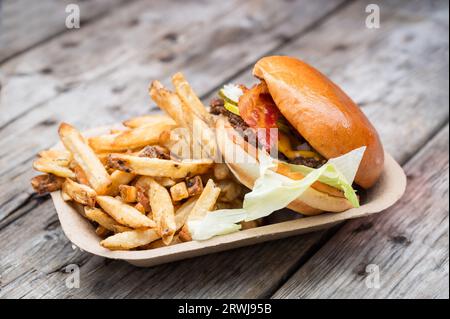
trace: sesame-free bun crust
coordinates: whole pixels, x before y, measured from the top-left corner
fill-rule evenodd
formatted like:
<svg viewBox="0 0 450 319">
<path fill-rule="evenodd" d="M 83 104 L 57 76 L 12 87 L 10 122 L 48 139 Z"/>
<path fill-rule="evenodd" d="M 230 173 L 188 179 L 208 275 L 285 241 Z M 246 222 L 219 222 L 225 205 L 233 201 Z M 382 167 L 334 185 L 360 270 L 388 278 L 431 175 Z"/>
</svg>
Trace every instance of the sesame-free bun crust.
<svg viewBox="0 0 450 319">
<path fill-rule="evenodd" d="M 314 149 L 327 159 L 337 157 L 362 146 L 367 146 L 366 150 L 355 179 L 356 183 L 364 188 L 369 188 L 378 180 L 384 165 L 384 152 L 378 135 L 375 129 L 356 104 L 335 84 L 325 76 L 309 65 L 295 58 L 284 56 L 271 56 L 260 59 L 253 68 L 253 75 L 266 82 L 270 93 L 275 103 L 283 115 L 291 124 L 309 143 Z"/>
<path fill-rule="evenodd" d="M 238 133 L 233 130 L 227 119 L 223 117 L 219 117 L 216 121 L 216 133 L 217 143 L 225 162 L 228 166 L 234 175 L 242 184 L 251 189 L 259 175 L 259 170 L 257 158 L 253 155 L 257 154 L 255 148 L 244 140 Z M 311 188 L 309 188 L 298 198 L 289 204 L 287 208 L 306 215 L 317 215 L 324 211 L 331 212 L 341 212 L 352 208 L 351 203 L 341 194 L 331 187 L 316 181 Z M 277 173 L 296 179 L 301 179 L 302 177 L 289 174 L 286 170 L 278 170 Z"/>
</svg>

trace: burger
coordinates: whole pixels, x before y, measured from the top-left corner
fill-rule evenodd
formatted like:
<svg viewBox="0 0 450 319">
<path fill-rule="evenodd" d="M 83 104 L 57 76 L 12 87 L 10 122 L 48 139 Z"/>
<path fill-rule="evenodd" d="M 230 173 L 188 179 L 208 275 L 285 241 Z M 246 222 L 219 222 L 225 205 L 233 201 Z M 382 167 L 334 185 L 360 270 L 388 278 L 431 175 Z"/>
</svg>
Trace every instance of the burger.
<svg viewBox="0 0 450 319">
<path fill-rule="evenodd" d="M 237 179 L 251 190 L 260 176 L 260 171 L 245 163 L 235 160 L 236 152 L 251 156 L 257 164 L 259 153 L 254 151 L 260 149 L 271 155 L 277 163 L 275 172 L 297 182 L 307 176 L 306 172 L 317 170 L 331 160 L 363 147 L 364 151 L 350 183 L 355 189 L 366 189 L 372 187 L 380 177 L 384 163 L 384 151 L 376 130 L 353 100 L 327 77 L 311 66 L 296 58 L 284 56 L 269 56 L 261 59 L 254 65 L 253 74 L 260 82 L 251 87 L 230 84 L 223 87 L 219 92 L 219 97 L 211 101 L 210 112 L 216 116 L 215 126 L 218 145 L 225 161 Z M 306 215 L 314 215 L 323 212 L 341 212 L 356 206 L 349 199 L 341 186 L 318 179 L 299 196 L 289 203 L 288 208 Z M 230 153 L 227 149 L 235 150 Z M 227 148 L 231 144 L 235 147 Z"/>
</svg>

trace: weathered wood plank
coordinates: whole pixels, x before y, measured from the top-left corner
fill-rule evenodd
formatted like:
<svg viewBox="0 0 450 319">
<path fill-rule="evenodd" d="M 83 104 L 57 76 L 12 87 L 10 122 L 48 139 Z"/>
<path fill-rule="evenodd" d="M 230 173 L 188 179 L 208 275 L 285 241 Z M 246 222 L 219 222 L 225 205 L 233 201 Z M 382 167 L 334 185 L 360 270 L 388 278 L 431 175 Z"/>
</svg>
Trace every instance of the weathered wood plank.
<svg viewBox="0 0 450 319">
<path fill-rule="evenodd" d="M 104 298 L 144 297 L 149 298 L 174 297 L 172 298 L 229 296 L 252 297 L 272 291 L 281 284 L 286 274 L 295 270 L 295 261 L 299 261 L 299 255 L 308 256 L 307 252 L 314 248 L 314 244 L 321 240 L 321 234 L 310 234 L 294 241 L 277 241 L 262 245 L 229 251 L 224 253 L 211 255 L 205 258 L 197 258 L 151 268 L 137 268 L 126 263 L 117 261 L 109 261 L 72 249 L 52 215 L 50 221 L 35 223 L 26 230 L 34 235 L 32 239 L 25 235 L 20 236 L 26 243 L 22 243 L 21 253 L 14 253 L 15 239 L 2 254 L 1 268 L 2 280 L 0 296 L 10 298 L 74 297 L 93 298 L 99 297 Z M 65 265 L 74 264 L 80 266 L 80 289 L 68 289 L 65 284 L 68 275 L 65 271 Z M 0 237 L 12 238 L 23 230 L 22 219 L 0 232 Z M 42 210 L 52 211 L 51 203 L 47 202 L 38 209 L 31 210 L 29 217 L 42 221 Z M 47 228 L 45 224 L 53 225 Z M 17 264 L 22 266 L 17 270 Z M 265 259 L 270 255 L 274 257 Z"/>
<path fill-rule="evenodd" d="M 68 30 L 65 25 L 67 14 L 65 11 L 67 4 L 77 4 L 80 9 L 81 25 L 103 16 L 119 6 L 130 1 L 118 0 L 97 0 L 93 1 L 53 0 L 40 0 L 38 5 L 32 3 L 28 0 L 5 0 L 1 3 L 0 48 L 0 64 L 16 55 L 29 49 L 51 38 Z"/>
<path fill-rule="evenodd" d="M 409 178 L 409 182 L 406 195 L 399 203 L 379 216 L 349 222 L 316 254 L 274 294 L 274 298 L 449 298 L 449 238 L 448 234 L 449 220 L 449 129 L 447 125 L 430 143 L 407 164 L 405 168 Z M 379 288 L 374 287 L 373 270 L 366 271 L 366 267 L 371 264 L 379 268 Z"/>
<path fill-rule="evenodd" d="M 7 111 L 0 113 L 0 129 L 31 109 L 36 110 L 56 96 L 69 92 L 82 83 L 87 86 L 89 82 L 122 66 L 121 72 L 125 70 L 135 76 L 144 77 L 150 65 L 159 72 L 164 69 L 171 58 L 168 54 L 175 43 L 193 43 L 188 38 L 188 33 L 178 31 L 187 29 L 192 33 L 198 32 L 204 23 L 210 23 L 237 6 L 236 1 L 200 1 L 192 0 L 180 2 L 169 2 L 160 0 L 150 1 L 141 0 L 132 3 L 122 10 L 116 10 L 104 18 L 58 37 L 2 65 L 3 80 L 2 85 L 2 105 Z M 129 84 L 116 79 L 108 88 L 110 95 L 115 96 Z M 34 88 L 39 87 L 39 90 L 24 90 L 23 87 Z M 124 81 L 130 80 L 118 76 Z"/>
<path fill-rule="evenodd" d="M 321 234 L 303 236 L 181 262 L 145 270 L 136 270 L 124 263 L 112 262 L 105 264 L 98 258 L 84 258 L 84 254 L 73 252 L 64 240 L 59 228 L 48 231 L 38 222 L 29 232 L 30 234 L 10 246 L 15 248 L 16 255 L 7 259 L 2 294 L 6 296 L 53 296 L 104 297 L 108 296 L 209 297 L 266 296 L 289 272 L 302 263 L 302 258 L 314 249 Z M 346 53 L 336 49 L 342 42 L 341 38 L 329 36 L 346 20 L 348 24 L 342 32 L 348 34 L 366 31 L 354 27 L 361 22 L 354 17 L 364 11 L 362 5 L 358 3 L 341 12 L 337 16 L 291 45 L 280 50 L 312 60 L 318 56 L 327 56 L 327 63 L 322 59 L 324 71 L 335 79 L 341 71 L 340 84 L 353 92 L 366 87 L 352 81 L 352 74 L 357 74 L 367 66 L 360 63 L 353 64 L 355 57 L 349 52 L 362 52 L 361 47 L 374 47 L 366 56 L 378 60 L 387 54 L 392 63 L 387 66 L 401 70 L 397 76 L 402 84 L 402 93 L 410 91 L 421 95 L 436 87 L 436 97 L 427 94 L 413 109 L 407 101 L 392 110 L 407 124 L 420 117 L 421 130 L 410 136 L 409 148 L 403 148 L 391 129 L 383 130 L 398 125 L 397 119 L 389 117 L 379 128 L 384 141 L 397 159 L 405 159 L 420 146 L 422 141 L 427 139 L 449 114 L 440 107 L 448 98 L 443 88 L 446 72 L 438 72 L 434 81 L 422 83 L 421 76 L 428 69 L 422 66 L 423 57 L 432 56 L 433 65 L 426 66 L 437 70 L 445 68 L 445 60 L 439 59 L 441 52 L 445 52 L 446 44 L 426 33 L 420 33 L 416 36 L 414 45 L 410 43 L 401 47 L 393 40 L 406 32 L 402 23 L 398 21 L 394 13 L 383 20 L 391 24 L 388 35 L 382 36 L 376 33 L 355 35 Z M 25 216 L 4 229 L 0 234 L 0 240 L 8 239 L 33 220 L 49 219 L 55 223 L 51 204 L 46 202 L 37 209 L 33 209 Z M 81 262 L 82 282 L 80 289 L 68 290 L 64 284 L 66 274 L 56 271 L 69 262 Z M 411 68 L 418 71 L 418 76 L 406 81 L 410 70 L 398 67 L 397 63 L 402 63 L 405 56 L 413 58 Z M 387 109 L 395 106 L 389 100 L 375 109 L 369 116 L 382 118 Z M 433 10 L 419 7 L 415 4 L 402 14 L 432 15 Z M 440 32 L 442 25 L 417 18 L 433 33 Z M 16 260 L 18 256 L 28 256 L 29 266 L 25 269 L 13 271 L 20 264 Z M 381 85 L 372 89 L 370 97 L 382 96 L 388 87 Z M 316 45 L 319 37 L 327 39 L 315 52 L 308 48 Z M 429 107 L 426 111 L 438 116 L 429 118 L 424 112 L 425 106 Z M 33 278 L 33 289 L 23 288 Z M 390 9 L 395 11 L 401 4 L 395 2 Z M 211 275 L 211 265 L 217 265 L 217 271 Z M 430 39 L 430 47 L 419 45 Z M 275 272 L 271 265 L 282 268 L 280 272 Z M 42 255 L 31 253 L 45 248 Z M 29 202 L 21 211 L 32 208 Z M 342 69 L 332 69 L 337 65 L 346 67 Z M 439 103 L 428 103 L 435 97 Z M 296 51 L 297 43 L 302 43 L 301 48 Z M 380 83 L 389 76 L 387 71 Z M 249 78 L 242 75 L 239 80 Z M 370 109 L 371 102 L 364 109 Z M 10 250 L 5 256 L 11 256 Z M 50 234 L 46 241 L 42 240 Z"/>
</svg>

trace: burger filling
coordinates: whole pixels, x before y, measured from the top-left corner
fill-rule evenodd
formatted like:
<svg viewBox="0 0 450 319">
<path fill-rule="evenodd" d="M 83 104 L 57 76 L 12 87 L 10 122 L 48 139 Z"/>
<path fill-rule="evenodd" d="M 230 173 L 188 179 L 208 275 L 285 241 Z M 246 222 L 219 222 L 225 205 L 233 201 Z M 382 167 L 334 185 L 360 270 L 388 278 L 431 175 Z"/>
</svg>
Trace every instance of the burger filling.
<svg viewBox="0 0 450 319">
<path fill-rule="evenodd" d="M 278 147 L 278 158 L 292 164 L 302 165 L 314 168 L 319 168 L 327 161 L 317 152 L 310 145 L 290 124 L 278 109 L 269 93 L 267 86 L 264 81 L 249 89 L 242 85 L 225 85 L 219 92 L 219 98 L 213 99 L 210 104 L 210 113 L 217 115 L 222 115 L 228 118 L 230 125 L 243 136 L 245 140 L 253 144 L 258 147 L 264 147 L 268 152 L 274 147 Z"/>
</svg>

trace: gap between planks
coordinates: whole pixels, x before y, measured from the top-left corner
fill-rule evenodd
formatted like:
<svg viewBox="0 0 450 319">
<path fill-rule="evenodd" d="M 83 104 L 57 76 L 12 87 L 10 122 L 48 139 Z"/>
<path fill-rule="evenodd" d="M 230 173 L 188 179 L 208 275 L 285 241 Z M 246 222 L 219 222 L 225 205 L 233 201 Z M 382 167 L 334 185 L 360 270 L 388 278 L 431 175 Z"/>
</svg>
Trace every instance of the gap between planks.
<svg viewBox="0 0 450 319">
<path fill-rule="evenodd" d="M 52 40 L 59 37 L 68 32 L 71 32 L 72 30 L 65 27 L 63 21 L 61 21 L 62 28 L 55 28 L 53 32 L 48 34 L 47 36 L 44 36 L 40 39 L 30 43 L 30 44 L 14 51 L 0 59 L 0 67 L 4 64 L 14 59 L 18 58 L 25 53 L 31 50 L 35 49 Z M 82 18 L 80 22 L 83 27 L 94 23 L 102 19 L 107 16 L 115 9 L 121 9 L 126 6 L 137 0 L 122 0 L 117 3 L 107 3 L 105 11 L 101 10 L 97 13 L 84 19 Z M 0 0 L 0 14 L 2 14 L 2 4 Z M 39 16 L 37 18 L 44 20 L 46 20 Z M 84 11 L 83 9 L 79 11 Z"/>
</svg>

